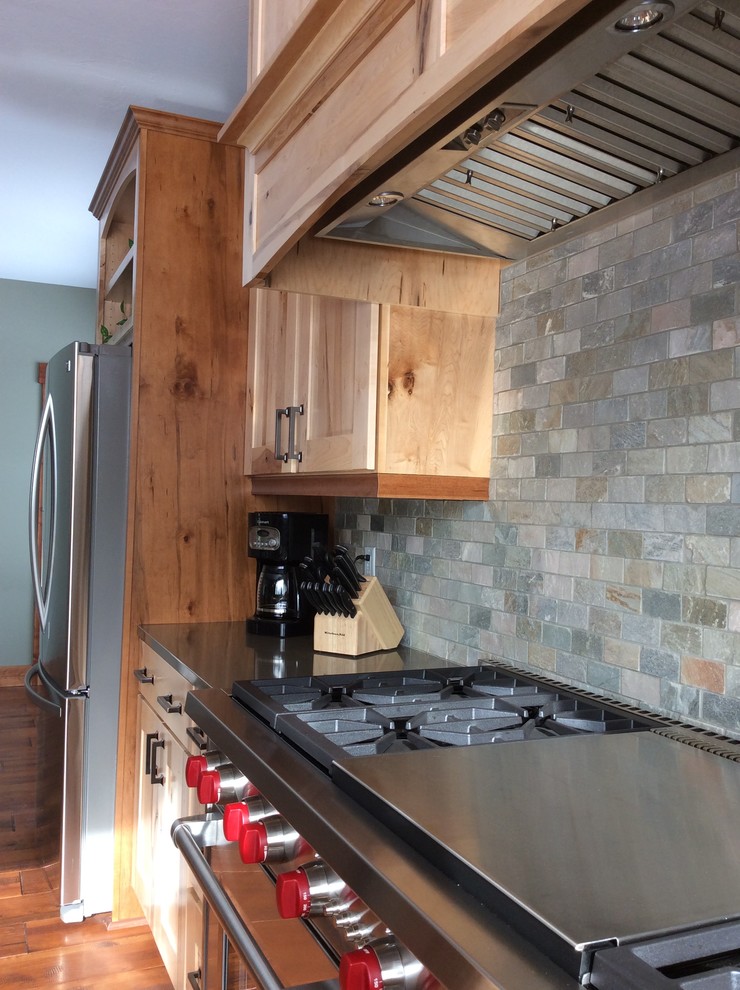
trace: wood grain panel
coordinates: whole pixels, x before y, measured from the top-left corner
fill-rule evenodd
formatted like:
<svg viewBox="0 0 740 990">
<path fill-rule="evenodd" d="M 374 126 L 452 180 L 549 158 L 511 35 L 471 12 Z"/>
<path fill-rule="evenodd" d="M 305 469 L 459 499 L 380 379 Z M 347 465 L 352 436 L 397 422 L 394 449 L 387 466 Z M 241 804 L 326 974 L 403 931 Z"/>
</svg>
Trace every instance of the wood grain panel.
<svg viewBox="0 0 740 990">
<path fill-rule="evenodd" d="M 296 393 L 297 353 L 296 327 L 298 320 L 297 308 L 301 299 L 310 302 L 307 296 L 297 297 L 284 292 L 272 292 L 255 289 L 250 292 L 249 315 L 250 326 L 248 366 L 249 370 L 247 390 L 247 425 L 245 445 L 245 472 L 265 474 L 291 473 L 298 467 L 295 460 L 283 461 L 275 457 L 276 435 L 276 410 L 286 408 L 294 404 Z M 284 417 L 280 419 L 281 451 L 288 448 L 288 425 Z"/>
<path fill-rule="evenodd" d="M 28 669 L 28 665 L 16 665 L 14 666 L 4 666 L 0 667 L 0 687 L 9 686 L 23 686 L 25 675 Z"/>
<path fill-rule="evenodd" d="M 502 262 L 498 259 L 487 259 L 391 247 L 344 243 L 308 236 L 300 241 L 271 272 L 268 281 L 271 288 L 382 303 L 416 306 L 446 312 L 495 317 L 499 309 L 499 285 Z"/>
<path fill-rule="evenodd" d="M 241 230 L 243 153 L 240 148 L 215 143 L 217 125 L 174 116 L 168 131 L 168 114 L 138 110 L 130 115 L 140 130 L 132 150 L 129 126 L 121 129 L 129 152 L 138 156 L 136 220 L 137 270 L 134 315 L 131 451 L 117 781 L 115 921 L 141 916 L 141 909 L 130 887 L 135 790 L 136 684 L 131 673 L 139 655 L 138 626 L 147 622 L 242 620 L 254 610 L 256 567 L 246 553 L 247 513 L 259 507 L 321 511 L 318 500 L 254 499 L 243 471 L 246 391 L 248 291 L 241 286 Z M 111 167 L 120 168 L 121 156 L 114 150 Z M 116 185 L 103 178 L 100 188 L 115 190 Z"/>
<path fill-rule="evenodd" d="M 421 475 L 417 476 L 369 472 L 358 472 L 350 474 L 305 475 L 260 477 L 252 478 L 252 487 L 255 494 L 284 495 L 282 494 L 333 497 L 340 493 L 348 497 L 369 497 L 426 498 L 457 500 L 487 500 L 489 496 L 489 477 L 469 478 Z"/>
<path fill-rule="evenodd" d="M 412 5 L 415 0 L 364 0 L 345 4 L 336 0 L 289 0 L 285 14 L 282 5 L 268 4 L 263 1 L 250 6 L 250 45 L 257 48 L 256 78 L 250 75 L 250 84 L 245 95 L 221 130 L 219 140 L 240 144 L 255 152 L 272 133 L 280 132 L 286 140 L 304 123 L 307 115 L 325 100 L 353 67 Z M 298 6 L 303 8 L 297 17 Z"/>
<path fill-rule="evenodd" d="M 281 46 L 286 36 L 290 34 L 311 0 L 280 0 L 279 5 L 272 0 L 251 0 L 249 7 L 250 20 L 248 33 L 249 45 L 248 69 L 250 86 L 272 59 Z"/>
<path fill-rule="evenodd" d="M 381 471 L 396 474 L 487 477 L 490 471 L 492 410 L 493 350 L 493 320 L 477 317 L 438 313 L 411 307 L 393 307 L 389 324 L 390 339 L 388 343 L 384 459 L 378 466 Z"/>
<path fill-rule="evenodd" d="M 417 22 L 414 9 L 410 9 L 393 25 L 393 29 L 382 34 L 372 49 L 372 58 L 359 61 L 346 76 L 343 84 L 327 95 L 287 144 L 284 135 L 278 132 L 264 140 L 256 156 L 254 199 L 252 206 L 252 236 L 258 258 L 271 250 L 270 246 L 282 241 L 295 213 L 316 217 L 368 172 L 367 165 L 355 152 L 357 145 L 364 144 L 368 133 L 375 137 L 371 152 L 377 152 L 377 142 L 387 138 L 387 108 L 394 105 L 400 92 L 407 92 L 416 77 Z M 295 154 L 295 141 L 301 141 L 300 157 Z M 373 93 L 372 100 L 362 99 L 359 94 Z M 330 193 L 329 185 L 337 187 Z"/>
</svg>

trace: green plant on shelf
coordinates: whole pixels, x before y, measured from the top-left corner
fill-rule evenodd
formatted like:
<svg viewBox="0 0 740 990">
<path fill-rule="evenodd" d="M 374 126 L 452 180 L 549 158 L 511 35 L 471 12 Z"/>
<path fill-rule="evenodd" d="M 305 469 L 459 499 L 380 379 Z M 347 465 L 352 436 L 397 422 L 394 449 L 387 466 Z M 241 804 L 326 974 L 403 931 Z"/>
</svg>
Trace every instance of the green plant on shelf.
<svg viewBox="0 0 740 990">
<path fill-rule="evenodd" d="M 101 342 L 106 343 L 112 339 L 113 335 L 105 325 L 101 323 L 100 328 Z M 116 327 L 122 327 L 127 323 L 128 319 L 123 300 L 120 304 L 120 310 L 123 315 L 121 319 L 116 322 Z"/>
</svg>

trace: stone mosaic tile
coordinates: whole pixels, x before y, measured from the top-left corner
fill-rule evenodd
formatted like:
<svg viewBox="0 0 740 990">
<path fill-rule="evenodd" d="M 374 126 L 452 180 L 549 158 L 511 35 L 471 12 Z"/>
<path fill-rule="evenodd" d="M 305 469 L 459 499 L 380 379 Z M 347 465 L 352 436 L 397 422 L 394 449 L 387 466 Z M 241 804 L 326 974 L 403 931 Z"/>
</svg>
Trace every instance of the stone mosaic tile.
<svg viewBox="0 0 740 990">
<path fill-rule="evenodd" d="M 621 676 L 621 692 L 628 699 L 633 699 L 645 707 L 655 709 L 660 708 L 662 683 L 660 678 L 642 672 L 630 670 L 623 670 Z"/>
<path fill-rule="evenodd" d="M 701 719 L 701 690 L 691 685 L 678 684 L 668 681 L 662 681 L 660 688 L 660 699 L 657 707 L 669 715 L 683 717 L 687 720 L 694 721 Z"/>
<path fill-rule="evenodd" d="M 740 182 L 732 172 L 509 267 L 502 274 L 501 314 L 498 320 L 490 503 L 447 503 L 424 500 L 338 499 L 337 525 L 341 542 L 378 547 L 379 572 L 403 619 L 406 642 L 467 664 L 492 655 L 682 718 L 740 733 L 740 316 L 738 312 Z"/>
</svg>

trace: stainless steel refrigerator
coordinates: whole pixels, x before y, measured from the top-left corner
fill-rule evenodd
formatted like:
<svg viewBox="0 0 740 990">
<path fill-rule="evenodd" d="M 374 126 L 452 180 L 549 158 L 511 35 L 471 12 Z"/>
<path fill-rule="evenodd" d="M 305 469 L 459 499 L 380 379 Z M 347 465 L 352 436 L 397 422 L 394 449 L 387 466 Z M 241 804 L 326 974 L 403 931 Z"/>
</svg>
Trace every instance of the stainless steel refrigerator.
<svg viewBox="0 0 740 990">
<path fill-rule="evenodd" d="M 39 774 L 37 800 L 41 834 L 48 834 L 51 858 L 58 856 L 61 870 L 60 917 L 69 923 L 112 908 L 113 844 L 126 528 L 131 358 L 130 347 L 93 346 L 75 341 L 53 357 L 47 365 L 45 400 L 33 458 L 29 516 L 32 579 L 39 622 L 39 659 L 26 676 L 26 691 L 43 712 L 38 719 Z"/>
</svg>

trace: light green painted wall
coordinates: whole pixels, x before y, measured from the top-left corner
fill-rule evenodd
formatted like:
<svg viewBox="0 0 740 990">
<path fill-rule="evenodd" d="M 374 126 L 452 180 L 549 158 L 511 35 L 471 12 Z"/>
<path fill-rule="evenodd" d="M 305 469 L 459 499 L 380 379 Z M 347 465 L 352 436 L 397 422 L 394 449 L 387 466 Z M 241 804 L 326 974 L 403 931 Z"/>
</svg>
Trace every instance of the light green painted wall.
<svg viewBox="0 0 740 990">
<path fill-rule="evenodd" d="M 33 628 L 33 607 L 28 548 L 28 502 L 31 462 L 41 403 L 41 390 L 37 382 L 37 364 L 48 360 L 63 346 L 75 339 L 93 341 L 96 316 L 96 293 L 90 289 L 0 279 L 0 666 L 24 664 L 32 660 Z"/>
</svg>

